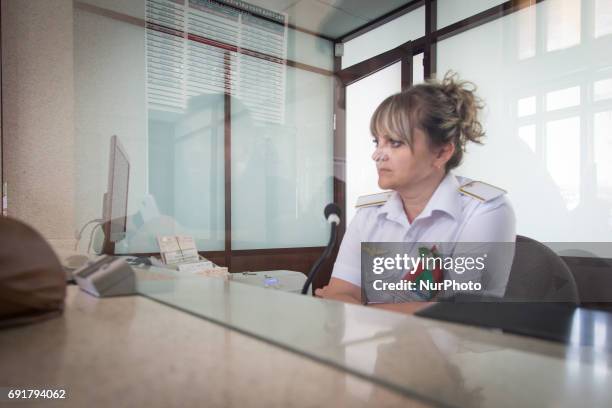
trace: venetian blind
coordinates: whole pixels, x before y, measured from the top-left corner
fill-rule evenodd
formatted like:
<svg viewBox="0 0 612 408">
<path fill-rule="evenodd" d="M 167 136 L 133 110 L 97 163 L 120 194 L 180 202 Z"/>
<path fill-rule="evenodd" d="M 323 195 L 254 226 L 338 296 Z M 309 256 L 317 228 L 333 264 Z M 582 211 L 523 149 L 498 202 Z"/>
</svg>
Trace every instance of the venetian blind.
<svg viewBox="0 0 612 408">
<path fill-rule="evenodd" d="M 205 93 L 227 93 L 240 100 L 249 110 L 254 120 L 278 123 L 284 122 L 284 111 L 287 23 L 287 16 L 236 0 L 146 0 L 146 15 L 147 101 L 150 109 L 182 113 L 187 107 L 190 98 Z"/>
</svg>

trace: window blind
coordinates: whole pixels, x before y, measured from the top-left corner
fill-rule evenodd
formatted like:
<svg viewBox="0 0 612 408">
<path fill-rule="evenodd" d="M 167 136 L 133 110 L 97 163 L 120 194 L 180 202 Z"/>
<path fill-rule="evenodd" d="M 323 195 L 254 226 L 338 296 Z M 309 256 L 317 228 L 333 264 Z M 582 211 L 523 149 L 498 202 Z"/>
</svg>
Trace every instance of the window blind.
<svg viewBox="0 0 612 408">
<path fill-rule="evenodd" d="M 146 35 L 147 101 L 150 109 L 181 113 L 187 109 L 190 98 L 205 93 L 226 93 L 240 100 L 248 109 L 254 120 L 282 124 L 284 120 L 287 32 L 287 16 L 236 0 L 146 0 Z"/>
</svg>

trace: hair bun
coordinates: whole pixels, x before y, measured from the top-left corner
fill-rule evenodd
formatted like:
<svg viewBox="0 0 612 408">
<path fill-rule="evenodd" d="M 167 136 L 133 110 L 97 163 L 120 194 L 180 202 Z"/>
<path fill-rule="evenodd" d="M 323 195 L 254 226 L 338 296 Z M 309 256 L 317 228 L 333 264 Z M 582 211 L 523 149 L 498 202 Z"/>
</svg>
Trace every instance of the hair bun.
<svg viewBox="0 0 612 408">
<path fill-rule="evenodd" d="M 483 102 L 475 93 L 477 89 L 476 85 L 469 81 L 459 80 L 457 73 L 448 70 L 444 77 L 440 83 L 440 88 L 450 101 L 456 114 L 456 121 L 455 126 L 457 126 L 463 147 L 469 141 L 480 143 L 485 133 L 478 117 L 480 112 L 484 106 Z"/>
</svg>

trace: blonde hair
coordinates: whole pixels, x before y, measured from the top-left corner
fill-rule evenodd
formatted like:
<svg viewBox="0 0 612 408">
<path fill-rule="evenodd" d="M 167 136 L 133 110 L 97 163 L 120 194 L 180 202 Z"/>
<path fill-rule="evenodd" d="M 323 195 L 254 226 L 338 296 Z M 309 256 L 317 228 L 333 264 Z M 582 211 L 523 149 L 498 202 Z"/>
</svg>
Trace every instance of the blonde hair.
<svg viewBox="0 0 612 408">
<path fill-rule="evenodd" d="M 461 163 L 466 144 L 471 141 L 480 144 L 484 134 L 483 128 L 478 118 L 480 110 L 484 107 L 482 100 L 475 94 L 476 86 L 471 82 L 459 80 L 456 74 L 449 70 L 441 81 L 435 80 L 430 80 L 387 98 L 378 106 L 371 119 L 370 129 L 373 136 L 378 137 L 385 136 L 395 140 L 405 141 L 409 146 L 413 147 L 413 139 L 414 129 L 418 128 L 424 132 L 431 147 L 439 147 L 453 142 L 455 150 L 452 156 L 446 164 L 446 171 L 453 169 Z"/>
</svg>

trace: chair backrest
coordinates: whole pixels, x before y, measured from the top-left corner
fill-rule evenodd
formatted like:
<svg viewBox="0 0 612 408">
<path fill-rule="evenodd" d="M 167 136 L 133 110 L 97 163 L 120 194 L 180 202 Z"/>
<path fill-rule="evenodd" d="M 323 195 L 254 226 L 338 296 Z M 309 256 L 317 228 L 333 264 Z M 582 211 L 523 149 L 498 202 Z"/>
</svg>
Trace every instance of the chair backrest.
<svg viewBox="0 0 612 408">
<path fill-rule="evenodd" d="M 579 304 L 579 298 L 576 284 L 572 274 L 565 262 L 553 251 L 542 243 L 527 237 L 517 235 L 515 254 L 504 299 L 512 301 L 570 302 L 568 303 Z"/>
</svg>

